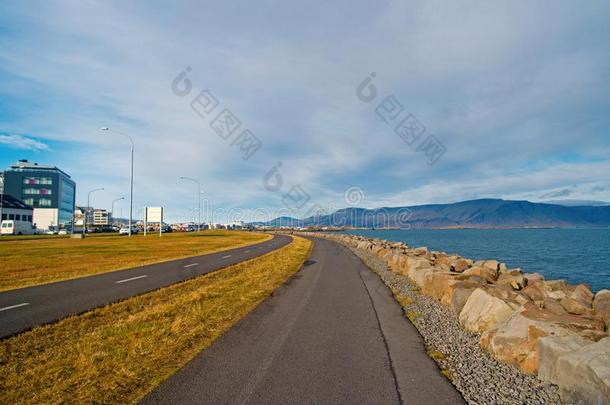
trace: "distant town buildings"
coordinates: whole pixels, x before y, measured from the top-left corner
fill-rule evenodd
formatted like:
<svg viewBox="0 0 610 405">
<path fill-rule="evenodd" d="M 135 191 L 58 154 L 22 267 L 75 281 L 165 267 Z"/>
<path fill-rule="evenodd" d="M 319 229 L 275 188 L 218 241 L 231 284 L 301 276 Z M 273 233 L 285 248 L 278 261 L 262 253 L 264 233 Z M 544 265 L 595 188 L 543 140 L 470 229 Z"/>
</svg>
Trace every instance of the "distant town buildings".
<svg viewBox="0 0 610 405">
<path fill-rule="evenodd" d="M 107 210 L 103 209 L 93 209 L 93 218 L 92 225 L 97 226 L 105 226 L 110 225 L 109 217 L 109 213 Z"/>
<path fill-rule="evenodd" d="M 41 230 L 67 227 L 71 225 L 75 204 L 76 185 L 69 175 L 55 166 L 41 165 L 37 163 L 31 163 L 26 160 L 20 160 L 8 170 L 3 173 L 2 180 L 3 194 L 20 201 L 33 209 L 32 222 Z"/>
<path fill-rule="evenodd" d="M 86 207 L 76 206 L 74 210 L 74 222 L 75 226 L 79 227 L 83 227 L 85 222 L 84 220 L 85 218 L 85 213 L 89 213 L 88 222 L 90 224 L 91 224 L 93 220 L 92 211 L 91 207 Z"/>
</svg>

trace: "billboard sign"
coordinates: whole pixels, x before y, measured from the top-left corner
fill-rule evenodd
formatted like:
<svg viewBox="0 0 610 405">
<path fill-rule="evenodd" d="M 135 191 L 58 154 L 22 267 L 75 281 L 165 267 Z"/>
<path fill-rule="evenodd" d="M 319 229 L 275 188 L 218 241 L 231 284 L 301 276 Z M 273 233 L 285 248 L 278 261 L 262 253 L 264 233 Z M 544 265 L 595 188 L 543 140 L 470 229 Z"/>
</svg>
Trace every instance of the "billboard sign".
<svg viewBox="0 0 610 405">
<path fill-rule="evenodd" d="M 163 207 L 146 207 L 146 222 L 150 223 L 151 222 L 157 222 L 161 223 L 163 220 Z"/>
</svg>

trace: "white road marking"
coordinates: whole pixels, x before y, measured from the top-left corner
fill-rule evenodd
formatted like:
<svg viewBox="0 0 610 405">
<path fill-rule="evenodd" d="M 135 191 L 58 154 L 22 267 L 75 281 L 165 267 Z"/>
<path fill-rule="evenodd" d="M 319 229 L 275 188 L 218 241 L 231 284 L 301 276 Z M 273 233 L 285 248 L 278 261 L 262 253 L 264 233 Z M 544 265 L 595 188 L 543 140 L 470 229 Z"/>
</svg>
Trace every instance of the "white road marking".
<svg viewBox="0 0 610 405">
<path fill-rule="evenodd" d="M 247 250 L 243 253 L 249 253 L 250 251 L 251 250 Z"/>
<path fill-rule="evenodd" d="M 117 283 L 122 283 L 131 281 L 147 277 L 147 275 L 140 275 L 142 276 L 133 277 L 131 278 L 118 281 L 115 282 Z"/>
<path fill-rule="evenodd" d="M 19 304 L 18 304 L 2 308 L 0 308 L 0 312 L 8 310 L 13 309 L 30 305 L 29 303 L 21 303 Z"/>
<path fill-rule="evenodd" d="M 232 255 L 227 255 L 225 256 L 221 257 L 224 259 L 232 257 Z"/>
<path fill-rule="evenodd" d="M 183 266 L 184 268 L 188 268 L 194 266 L 196 266 L 200 263 L 194 263 L 187 265 Z"/>
</svg>

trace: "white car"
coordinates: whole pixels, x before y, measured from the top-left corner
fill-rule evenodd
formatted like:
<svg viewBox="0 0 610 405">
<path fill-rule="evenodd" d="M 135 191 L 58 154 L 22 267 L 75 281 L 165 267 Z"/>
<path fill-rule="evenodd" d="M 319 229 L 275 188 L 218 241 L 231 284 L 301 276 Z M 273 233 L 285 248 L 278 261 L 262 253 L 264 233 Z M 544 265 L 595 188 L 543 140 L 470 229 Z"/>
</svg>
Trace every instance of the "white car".
<svg viewBox="0 0 610 405">
<path fill-rule="evenodd" d="M 129 235 L 129 227 L 122 227 L 119 231 L 119 235 Z M 133 226 L 131 232 L 132 234 L 136 234 L 138 233 L 138 229 L 134 227 Z"/>
<path fill-rule="evenodd" d="M 58 235 L 68 235 L 68 231 L 66 229 L 62 229 L 58 231 Z"/>
</svg>

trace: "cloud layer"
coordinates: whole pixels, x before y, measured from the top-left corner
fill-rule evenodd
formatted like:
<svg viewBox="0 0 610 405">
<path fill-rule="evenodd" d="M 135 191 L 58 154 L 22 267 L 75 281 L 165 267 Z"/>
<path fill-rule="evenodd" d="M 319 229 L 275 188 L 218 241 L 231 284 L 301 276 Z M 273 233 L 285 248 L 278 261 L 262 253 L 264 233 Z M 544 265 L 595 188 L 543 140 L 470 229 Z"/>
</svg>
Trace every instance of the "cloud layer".
<svg viewBox="0 0 610 405">
<path fill-rule="evenodd" d="M 98 131 L 104 125 L 130 134 L 136 142 L 136 206 L 165 205 L 176 221 L 190 217 L 197 201 L 193 185 L 178 180 L 180 175 L 199 178 L 213 207 L 275 210 L 304 203 L 299 212 L 302 216 L 317 206 L 346 206 L 344 191 L 353 186 L 364 190 L 363 206 L 405 205 L 483 197 L 525 198 L 536 200 L 568 190 L 570 198 L 610 200 L 608 173 L 610 162 L 610 53 L 608 49 L 610 8 L 607 2 L 462 2 L 459 6 L 443 2 L 357 1 L 299 5 L 266 1 L 240 4 L 181 2 L 170 7 L 151 6 L 149 2 L 108 2 L 104 1 L 0 4 L 0 132 L 34 135 L 38 142 L 53 143 L 53 149 L 38 148 L 37 160 L 65 168 L 77 181 L 80 200 L 90 188 L 102 186 L 107 190 L 96 196 L 96 205 L 105 206 L 128 191 L 129 145 L 122 137 Z M 425 154 L 406 144 L 375 112 L 378 103 L 391 94 L 447 148 L 439 162 L 428 166 Z M 231 110 L 248 129 L 263 143 L 249 160 L 243 160 L 239 148 L 222 138 L 209 125 L 214 116 L 202 118 L 189 106 L 193 97 L 205 88 L 211 91 L 221 107 Z M 188 76 L 195 90 L 188 97 L 175 96 L 170 83 L 187 65 L 192 68 Z M 370 104 L 357 99 L 356 88 L 373 71 L 378 98 Z M 262 180 L 279 161 L 283 187 L 271 192 Z M 13 149 L 3 148 L 0 158 L 5 165 L 21 156 Z"/>
<path fill-rule="evenodd" d="M 0 144 L 4 145 L 9 148 L 21 150 L 40 151 L 49 151 L 50 149 L 48 145 L 44 143 L 28 137 L 20 135 L 12 134 L 0 134 Z"/>
</svg>

